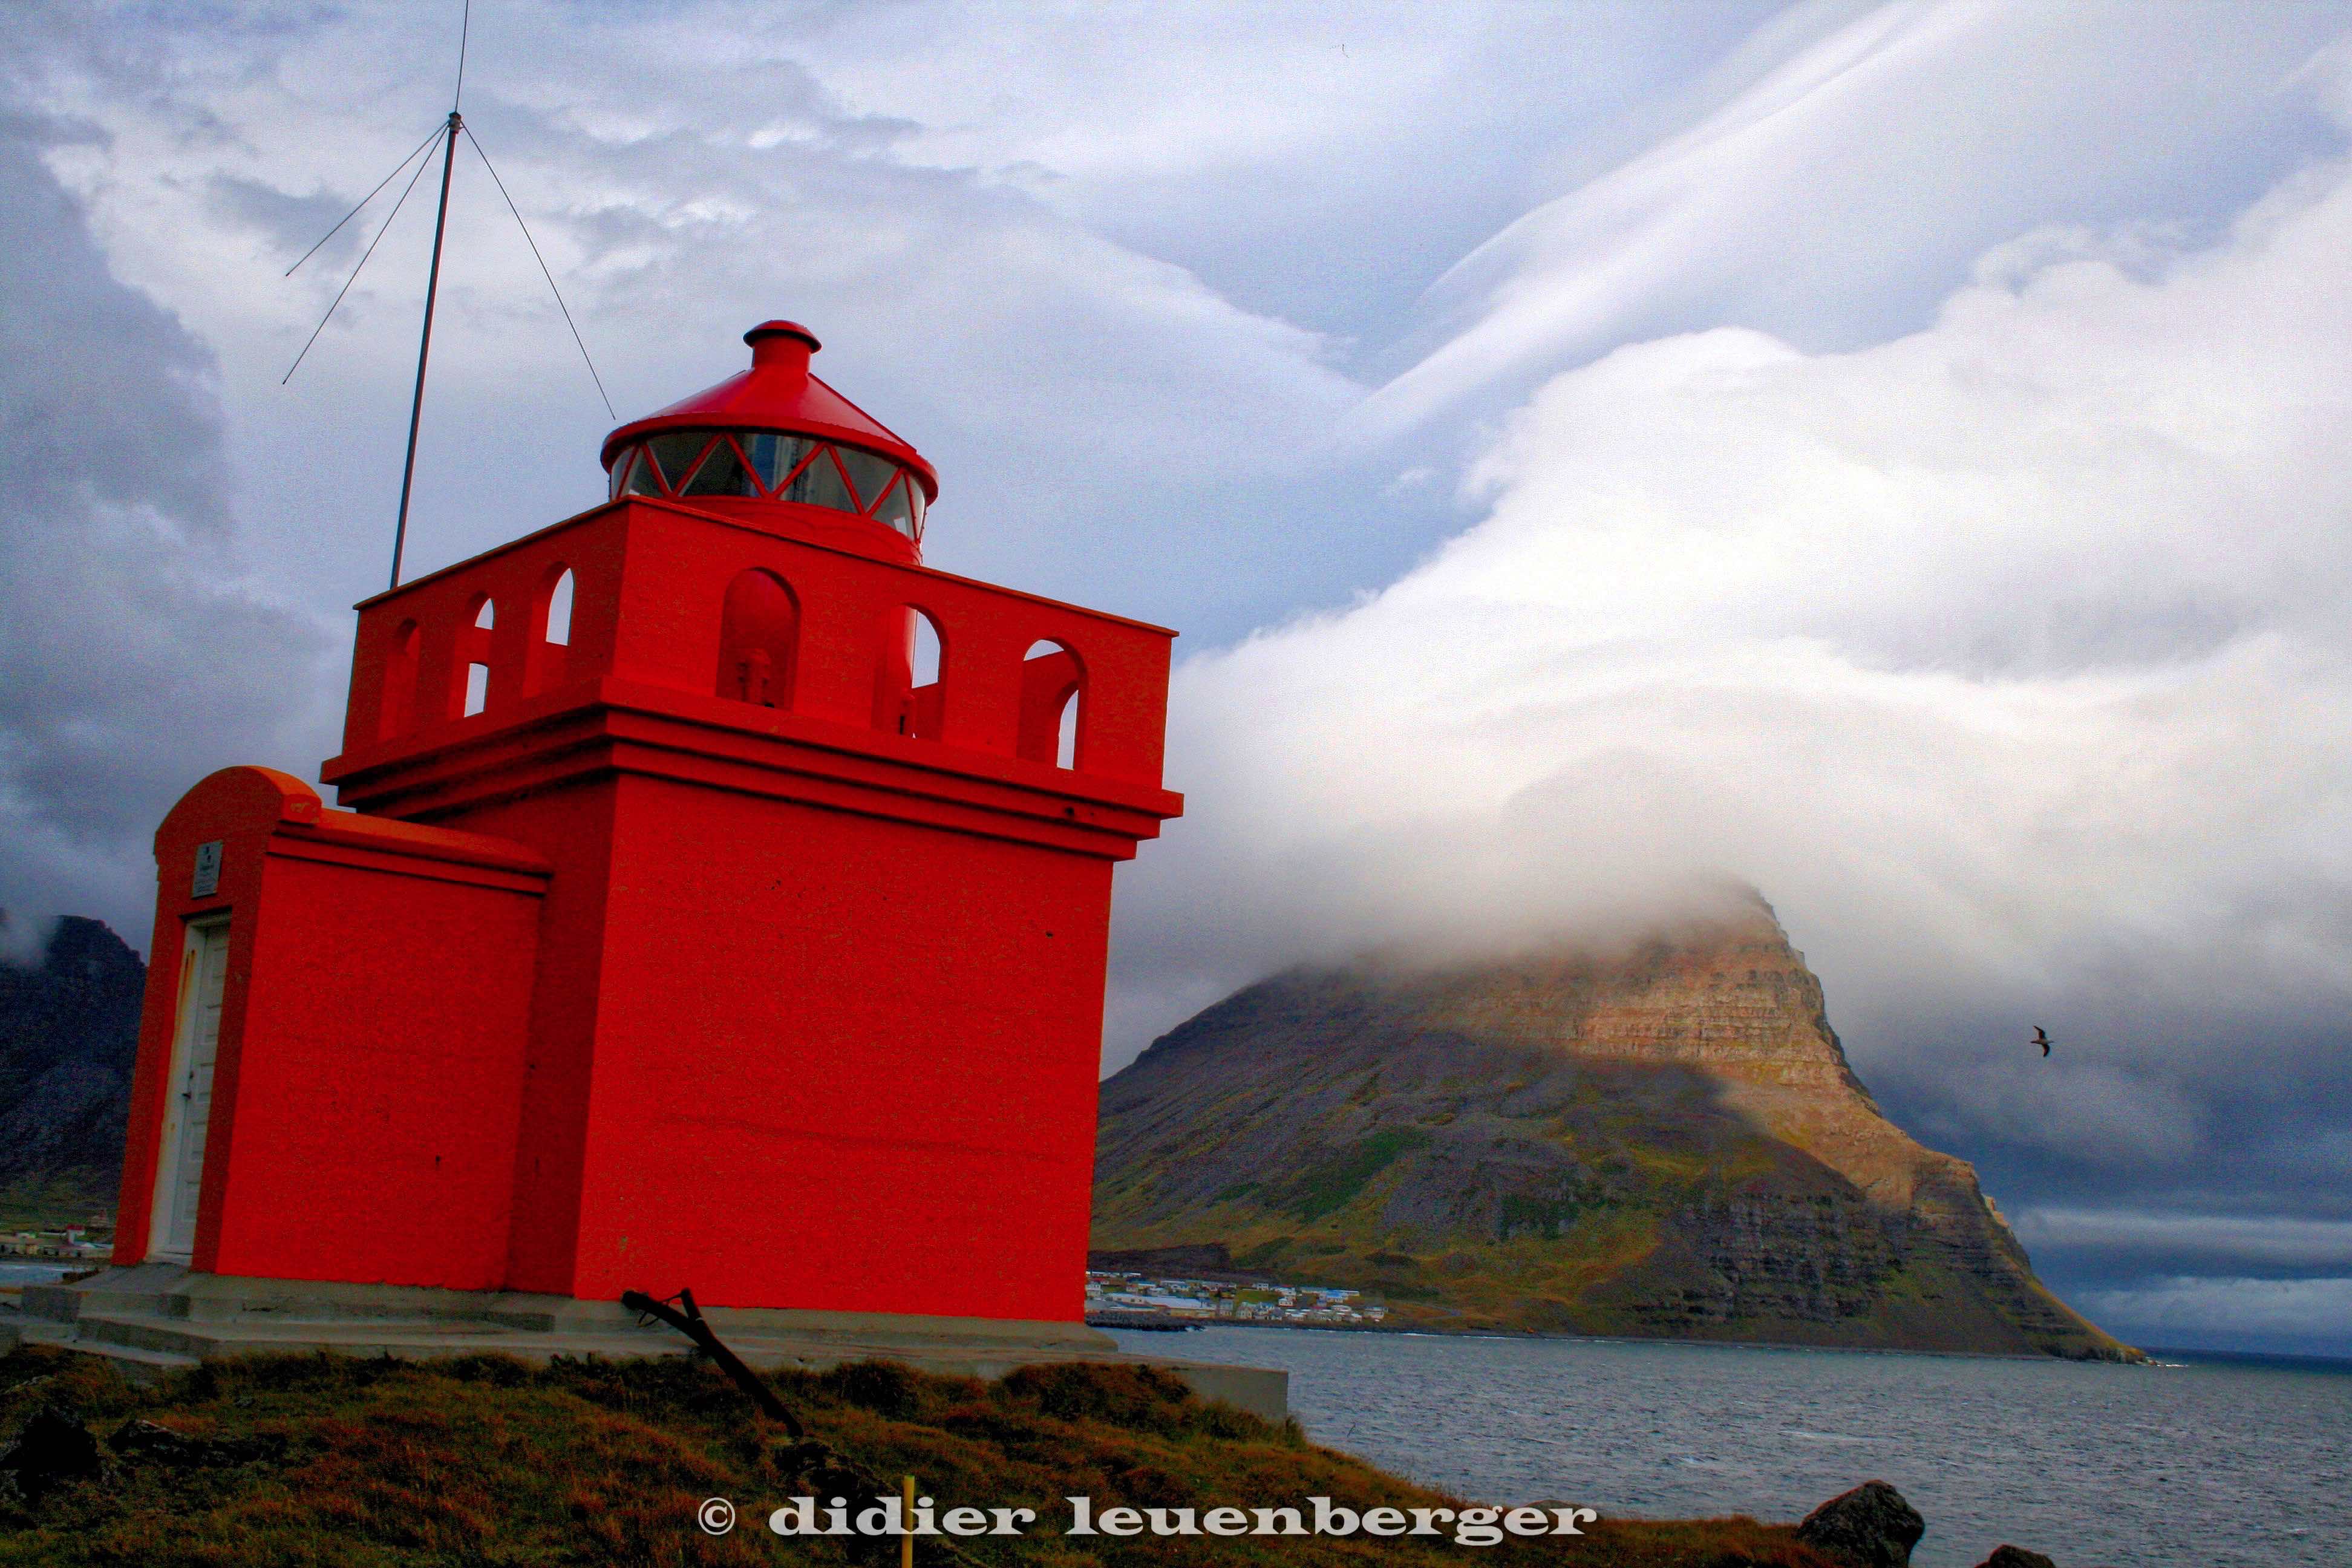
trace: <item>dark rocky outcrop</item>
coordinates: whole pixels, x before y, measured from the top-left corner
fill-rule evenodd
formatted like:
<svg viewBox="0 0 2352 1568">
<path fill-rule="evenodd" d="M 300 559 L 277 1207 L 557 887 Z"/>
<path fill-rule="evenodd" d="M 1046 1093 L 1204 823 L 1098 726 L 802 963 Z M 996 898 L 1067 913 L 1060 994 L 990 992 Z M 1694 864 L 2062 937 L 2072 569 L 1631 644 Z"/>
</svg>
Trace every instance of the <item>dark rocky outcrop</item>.
<svg viewBox="0 0 2352 1568">
<path fill-rule="evenodd" d="M 1977 1568 L 2056 1568 L 2053 1560 L 2043 1554 L 2008 1544 L 1999 1545 Z"/>
<path fill-rule="evenodd" d="M 1798 1540 L 1852 1568 L 1904 1568 L 1926 1529 L 1925 1519 L 1887 1482 L 1874 1479 L 1827 1501 L 1810 1513 L 1797 1527 Z"/>
<path fill-rule="evenodd" d="M 18 1194 L 56 1193 L 64 1203 L 110 1206 L 119 1182 L 145 973 L 141 960 L 106 924 L 71 916 L 58 922 L 37 967 L 0 963 L 0 1190 Z"/>
<path fill-rule="evenodd" d="M 1558 947 L 1497 962 L 1422 968 L 1379 961 L 1288 973 L 1235 994 L 1166 1036 L 1103 1087 L 1092 1246 L 1135 1267 L 1357 1287 L 1383 1298 L 1412 1326 L 1549 1331 L 2089 1356 L 2132 1354 L 2050 1295 L 1967 1163 L 1923 1147 L 1885 1119 L 1845 1059 L 1815 979 L 1759 898 L 1597 952 Z"/>
</svg>

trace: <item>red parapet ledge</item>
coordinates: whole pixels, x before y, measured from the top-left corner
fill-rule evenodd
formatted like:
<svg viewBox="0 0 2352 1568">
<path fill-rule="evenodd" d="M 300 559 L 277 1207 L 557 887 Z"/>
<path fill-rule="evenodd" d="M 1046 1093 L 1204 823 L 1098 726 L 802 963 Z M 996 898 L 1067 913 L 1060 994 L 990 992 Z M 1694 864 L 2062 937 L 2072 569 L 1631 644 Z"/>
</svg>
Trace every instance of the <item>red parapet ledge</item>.
<svg viewBox="0 0 2352 1568">
<path fill-rule="evenodd" d="M 710 731 L 732 729 L 1003 786 L 1101 803 L 1122 816 L 1178 814 L 1181 799 L 1160 788 L 1172 632 L 1030 595 L 798 540 L 677 503 L 628 497 L 362 604 L 344 751 L 323 773 L 368 811 L 394 810 L 402 763 L 429 760 L 533 725 L 587 693 Z M 908 654 L 916 616 L 931 623 L 940 649 L 938 679 L 916 685 Z M 1073 705 L 1074 746 L 1064 749 L 1057 720 Z"/>
<path fill-rule="evenodd" d="M 433 818 L 616 771 L 676 779 L 750 795 L 795 798 L 843 811 L 961 829 L 1123 860 L 1183 807 L 1181 795 L 1027 761 L 909 739 L 872 729 L 609 679 L 590 679 L 520 702 L 493 724 L 450 735 L 428 750 L 396 742 L 332 760 L 323 776 L 359 809 Z"/>
</svg>

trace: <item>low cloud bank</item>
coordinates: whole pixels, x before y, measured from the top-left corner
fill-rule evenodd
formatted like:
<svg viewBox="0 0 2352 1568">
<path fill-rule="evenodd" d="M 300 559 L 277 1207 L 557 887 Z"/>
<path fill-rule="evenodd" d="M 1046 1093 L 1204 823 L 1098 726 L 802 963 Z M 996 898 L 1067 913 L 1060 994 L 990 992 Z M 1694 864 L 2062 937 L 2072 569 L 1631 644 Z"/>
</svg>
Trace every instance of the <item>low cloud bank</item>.
<svg viewBox="0 0 2352 1568">
<path fill-rule="evenodd" d="M 2076 1304 L 2115 1332 L 2135 1343 L 2175 1348 L 2199 1348 L 2221 1342 L 2233 1347 L 2286 1354 L 2342 1356 L 2347 1352 L 2340 1325 L 2352 1321 L 2352 1277 L 2286 1279 L 2183 1276 L 2157 1279 L 2124 1289 L 2085 1290 L 2075 1294 Z"/>
<path fill-rule="evenodd" d="M 2352 1221 L 2233 1215 L 2192 1215 L 2046 1207 L 2028 1210 L 2015 1216 L 2015 1231 L 2030 1247 L 2058 1247 L 2128 1266 L 2156 1266 L 2150 1272 L 2223 1274 L 2266 1272 L 2284 1277 L 2352 1274 Z"/>
</svg>

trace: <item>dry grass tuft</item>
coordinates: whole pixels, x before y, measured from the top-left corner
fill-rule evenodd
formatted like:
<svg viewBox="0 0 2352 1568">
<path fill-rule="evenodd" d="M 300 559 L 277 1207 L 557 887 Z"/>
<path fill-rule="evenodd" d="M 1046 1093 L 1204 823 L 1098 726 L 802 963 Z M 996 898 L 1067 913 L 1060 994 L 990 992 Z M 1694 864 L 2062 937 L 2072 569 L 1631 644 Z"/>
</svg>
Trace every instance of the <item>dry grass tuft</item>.
<svg viewBox="0 0 2352 1568">
<path fill-rule="evenodd" d="M 1739 1521 L 1602 1524 L 1580 1540 L 1518 1541 L 1482 1549 L 1427 1538 L 1063 1538 L 1069 1494 L 1137 1507 L 1295 1506 L 1319 1493 L 1349 1508 L 1460 1506 L 1456 1500 L 1309 1443 L 1297 1428 L 1197 1400 L 1171 1374 L 1125 1364 L 1028 1368 L 995 1384 L 927 1375 L 877 1362 L 773 1380 L 809 1429 L 807 1441 L 788 1441 L 716 1369 L 698 1360 L 530 1365 L 489 1355 L 420 1363 L 285 1354 L 221 1362 L 138 1387 L 99 1359 L 29 1346 L 0 1360 L 0 1444 L 43 1407 L 63 1407 L 101 1438 L 134 1416 L 194 1437 L 282 1439 L 283 1458 L 179 1466 L 105 1450 L 98 1472 L 55 1484 L 36 1500 L 0 1472 L 0 1563 L 253 1568 L 371 1568 L 384 1563 L 480 1568 L 547 1564 L 896 1563 L 897 1542 L 779 1540 L 763 1527 L 767 1511 L 799 1495 L 870 1499 L 911 1472 L 940 1506 L 1031 1507 L 1040 1519 L 1024 1537 L 918 1542 L 917 1563 L 1066 1565 L 1569 1563 L 1607 1568 L 1830 1568 L 1782 1527 Z M 741 1521 L 731 1535 L 709 1537 L 693 1521 L 698 1503 L 713 1496 L 733 1500 Z"/>
</svg>

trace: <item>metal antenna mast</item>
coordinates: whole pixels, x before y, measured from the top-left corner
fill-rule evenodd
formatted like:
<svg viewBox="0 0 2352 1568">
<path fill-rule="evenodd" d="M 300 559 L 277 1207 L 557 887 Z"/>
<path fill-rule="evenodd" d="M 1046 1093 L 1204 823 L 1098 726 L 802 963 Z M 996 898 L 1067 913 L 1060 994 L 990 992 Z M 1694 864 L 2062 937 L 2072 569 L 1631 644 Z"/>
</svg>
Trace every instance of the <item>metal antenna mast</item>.
<svg viewBox="0 0 2352 1568">
<path fill-rule="evenodd" d="M 460 52 L 452 107 L 444 128 L 444 163 L 424 314 L 389 584 L 394 589 L 399 584 L 428 359 L 457 142 L 464 124 L 460 111 L 465 60 L 470 28 L 470 0 L 466 0 L 461 26 Z"/>
<path fill-rule="evenodd" d="M 436 296 L 457 139 L 464 125 L 459 112 L 454 106 L 445 125 L 444 166 L 424 314 L 389 584 L 393 588 L 399 584 Z"/>
<path fill-rule="evenodd" d="M 390 587 L 399 586 L 418 444 L 424 396 L 446 234 L 456 148 L 461 133 L 476 149 L 530 245 L 609 413 L 613 408 L 591 357 L 548 267 L 516 204 L 460 113 L 470 18 L 470 0 L 467 0 L 452 109 L 443 124 L 287 271 L 289 278 L 423 153 L 425 156 L 387 217 L 284 378 L 289 382 L 353 284 L 429 163 L 429 149 L 436 139 L 443 143 L 444 163 L 425 305 L 391 568 Z"/>
</svg>

